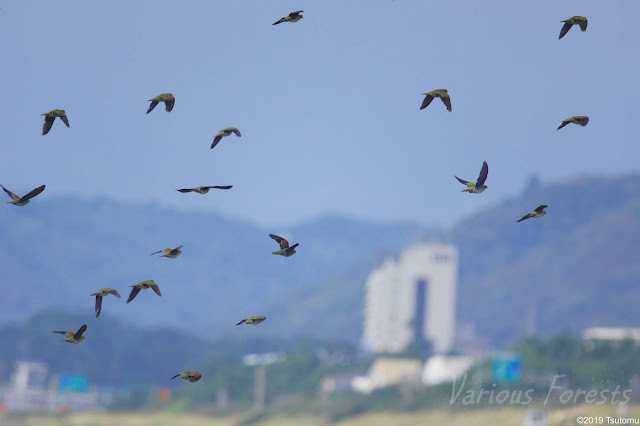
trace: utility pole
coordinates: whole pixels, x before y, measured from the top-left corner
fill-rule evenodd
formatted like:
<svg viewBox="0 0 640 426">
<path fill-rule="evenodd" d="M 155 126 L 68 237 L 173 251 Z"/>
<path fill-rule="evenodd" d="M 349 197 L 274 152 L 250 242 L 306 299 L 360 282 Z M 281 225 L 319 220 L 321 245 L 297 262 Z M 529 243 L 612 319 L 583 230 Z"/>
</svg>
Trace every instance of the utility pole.
<svg viewBox="0 0 640 426">
<path fill-rule="evenodd" d="M 242 361 L 244 365 L 256 367 L 255 368 L 254 393 L 253 391 L 254 399 L 252 408 L 252 412 L 257 413 L 263 412 L 265 408 L 266 386 L 266 366 L 286 359 L 284 353 L 265 353 L 263 354 L 250 354 L 243 356 Z"/>
</svg>

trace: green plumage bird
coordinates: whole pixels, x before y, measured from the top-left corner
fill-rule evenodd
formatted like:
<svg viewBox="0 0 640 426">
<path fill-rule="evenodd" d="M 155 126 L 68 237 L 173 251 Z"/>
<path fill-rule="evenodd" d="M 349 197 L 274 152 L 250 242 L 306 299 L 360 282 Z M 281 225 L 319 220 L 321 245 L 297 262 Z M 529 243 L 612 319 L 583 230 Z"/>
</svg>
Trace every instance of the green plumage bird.
<svg viewBox="0 0 640 426">
<path fill-rule="evenodd" d="M 174 259 L 179 256 L 182 252 L 181 249 L 184 245 L 179 245 L 179 246 L 173 249 L 167 248 L 161 250 L 150 254 L 153 255 L 160 253 L 164 253 L 160 256 L 162 257 L 166 257 Z"/>
<path fill-rule="evenodd" d="M 587 18 L 582 16 L 574 16 L 570 18 L 560 22 L 564 22 L 564 24 L 559 35 L 559 39 L 562 39 L 567 33 L 574 25 L 579 25 L 580 29 L 584 32 L 587 28 L 588 22 Z"/>
<path fill-rule="evenodd" d="M 136 284 L 131 286 L 132 290 L 128 298 L 126 303 L 130 303 L 137 295 L 141 290 L 151 288 L 158 296 L 162 296 L 160 290 L 157 284 L 152 280 L 148 280 Z"/>
<path fill-rule="evenodd" d="M 285 239 L 274 234 L 269 234 L 269 236 L 277 242 L 280 246 L 280 250 L 271 253 L 277 255 L 281 255 L 285 257 L 289 257 L 296 253 L 295 248 L 300 245 L 297 243 L 290 247 L 289 242 Z"/>
<path fill-rule="evenodd" d="M 196 371 L 193 372 L 189 371 L 184 371 L 172 377 L 171 379 L 176 379 L 176 378 L 188 380 L 190 383 L 197 382 L 202 377 L 201 373 L 200 373 Z"/>
<path fill-rule="evenodd" d="M 210 189 L 218 189 L 227 190 L 232 188 L 234 186 L 230 185 L 225 185 L 223 186 L 201 186 L 193 188 L 187 188 L 179 189 L 176 191 L 183 193 L 195 192 L 199 194 L 206 194 L 208 193 Z"/>
<path fill-rule="evenodd" d="M 478 178 L 475 184 L 462 179 L 454 175 L 455 178 L 461 183 L 467 186 L 467 188 L 461 192 L 467 192 L 477 194 L 482 193 L 488 187 L 484 184 L 488 175 L 488 165 L 486 161 L 484 161 Z"/>
<path fill-rule="evenodd" d="M 223 137 L 229 136 L 234 133 L 237 137 L 241 137 L 241 133 L 240 132 L 237 128 L 233 127 L 229 127 L 219 131 L 214 137 L 214 139 L 211 145 L 210 149 L 213 149 L 220 141 Z"/>
<path fill-rule="evenodd" d="M 237 326 L 243 324 L 257 325 L 267 319 L 266 318 L 265 316 L 257 316 L 255 317 L 249 317 L 245 319 L 242 320 L 235 325 Z"/>
<path fill-rule="evenodd" d="M 452 111 L 451 100 L 449 95 L 447 89 L 438 89 L 433 91 L 424 93 L 421 94 L 426 96 L 421 105 L 420 110 L 425 109 L 436 97 L 440 98 L 446 107 L 446 109 L 450 112 Z"/>
<path fill-rule="evenodd" d="M 109 294 L 113 294 L 116 298 L 121 298 L 120 294 L 116 290 L 112 288 L 104 288 L 90 295 L 96 297 L 95 302 L 95 314 L 97 319 L 100 315 L 102 304 L 102 298 L 109 295 Z"/>
<path fill-rule="evenodd" d="M 546 212 L 543 210 L 549 206 L 546 205 L 541 205 L 538 207 L 532 212 L 524 216 L 518 220 L 516 222 L 520 222 L 530 218 L 541 218 L 546 215 Z"/>
<path fill-rule="evenodd" d="M 61 334 L 65 335 L 67 339 L 61 340 L 67 342 L 77 344 L 83 341 L 85 338 L 83 335 L 87 328 L 87 324 L 83 324 L 75 333 L 71 331 L 52 331 L 52 333 Z"/>
<path fill-rule="evenodd" d="M 558 130 L 566 126 L 571 123 L 579 125 L 583 127 L 587 125 L 589 121 L 589 117 L 585 116 L 573 116 L 562 121 L 561 125 L 556 129 Z"/>
<path fill-rule="evenodd" d="M 46 135 L 50 130 L 56 118 L 60 118 L 64 124 L 68 127 L 70 127 L 68 119 L 65 110 L 55 109 L 48 112 L 40 115 L 45 116 L 43 128 L 42 135 Z"/>
<path fill-rule="evenodd" d="M 25 195 L 21 197 L 18 196 L 7 189 L 4 186 L 0 185 L 6 194 L 7 193 L 13 200 L 6 202 L 18 206 L 24 206 L 29 203 L 30 199 L 36 196 L 45 190 L 46 184 L 34 189 Z"/>
<path fill-rule="evenodd" d="M 175 97 L 170 93 L 165 93 L 157 96 L 149 100 L 151 103 L 146 113 L 148 114 L 161 102 L 165 102 L 165 109 L 167 112 L 171 112 L 174 106 L 175 102 Z"/>
<path fill-rule="evenodd" d="M 284 17 L 272 24 L 272 25 L 276 25 L 285 22 L 295 23 L 302 19 L 304 17 L 300 14 L 304 11 L 300 10 L 299 11 L 295 11 L 290 13 L 289 15 Z"/>
</svg>

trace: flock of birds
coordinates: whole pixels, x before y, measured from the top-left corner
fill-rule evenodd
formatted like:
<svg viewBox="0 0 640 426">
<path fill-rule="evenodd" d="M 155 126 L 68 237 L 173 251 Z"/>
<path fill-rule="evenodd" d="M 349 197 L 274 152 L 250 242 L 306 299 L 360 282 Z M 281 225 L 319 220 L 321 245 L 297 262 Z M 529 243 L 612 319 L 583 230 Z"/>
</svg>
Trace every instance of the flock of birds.
<svg viewBox="0 0 640 426">
<path fill-rule="evenodd" d="M 461 191 L 478 195 L 487 189 L 485 182 L 488 176 L 488 163 L 484 161 L 479 175 L 475 183 L 464 180 L 454 175 L 457 180 L 468 188 Z M 427 108 L 435 98 L 440 98 L 448 111 L 452 111 L 451 100 L 447 89 L 439 89 L 421 94 L 425 96 L 419 110 Z M 68 127 L 70 126 L 65 110 L 55 109 L 43 114 L 44 122 L 42 134 L 46 135 L 51 129 L 57 117 Z M 12 199 L 8 203 L 18 206 L 26 206 L 30 200 L 44 191 L 45 185 L 38 187 L 21 197 L 17 195 L 0 185 L 4 191 Z M 143 290 L 151 288 L 157 295 L 161 296 L 160 287 L 152 280 L 146 280 L 133 285 L 126 303 L 130 303 Z M 171 112 L 175 104 L 175 97 L 170 93 L 163 93 L 149 100 L 151 103 L 146 113 L 152 112 L 160 102 L 164 103 L 166 112 Z M 296 253 L 297 243 L 291 246 L 287 240 L 275 234 L 268 234 L 281 248 L 271 254 L 289 257 Z M 559 39 L 563 38 L 574 25 L 578 25 L 583 33 L 587 28 L 588 22 L 586 18 L 581 16 L 575 16 L 565 20 L 560 32 Z M 89 296 L 95 296 L 95 314 L 97 319 L 101 312 L 103 298 L 109 295 L 121 298 L 120 294 L 113 288 L 102 288 Z M 61 334 L 67 337 L 61 341 L 77 344 L 85 339 L 84 333 L 88 327 L 84 323 L 76 332 L 70 331 L 52 331 L 52 333 Z M 225 137 L 235 134 L 238 138 L 242 135 L 236 127 L 228 127 L 221 130 L 216 134 L 210 147 L 212 150 Z M 212 189 L 231 190 L 232 184 L 222 186 L 201 186 L 176 190 L 182 193 L 195 192 L 199 194 L 207 194 Z M 573 116 L 562 121 L 558 130 L 571 123 L 586 127 L 590 118 L 586 116 Z M 276 25 L 287 22 L 295 23 L 303 19 L 302 10 L 291 12 L 271 25 Z M 163 257 L 175 259 L 182 253 L 182 244 L 174 249 L 166 248 L 150 254 L 159 254 Z M 170 379 L 180 378 L 194 383 L 202 377 L 201 373 L 194 371 L 183 371 Z M 517 223 L 530 218 L 541 218 L 546 214 L 545 209 L 548 205 L 541 205 L 532 212 L 520 218 Z M 266 316 L 253 316 L 239 321 L 236 325 L 246 324 L 257 325 L 266 320 Z"/>
</svg>

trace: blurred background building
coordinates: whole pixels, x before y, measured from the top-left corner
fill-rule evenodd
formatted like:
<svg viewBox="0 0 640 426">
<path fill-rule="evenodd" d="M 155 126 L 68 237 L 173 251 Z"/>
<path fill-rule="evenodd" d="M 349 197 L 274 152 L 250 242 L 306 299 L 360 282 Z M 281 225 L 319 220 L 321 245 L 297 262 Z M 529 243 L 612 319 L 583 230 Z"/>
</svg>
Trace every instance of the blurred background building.
<svg viewBox="0 0 640 426">
<path fill-rule="evenodd" d="M 454 343 L 458 254 L 457 249 L 453 246 L 437 244 L 419 244 L 411 247 L 402 252 L 399 259 L 387 259 L 381 267 L 371 272 L 366 283 L 363 346 L 373 352 L 397 353 L 404 351 L 413 340 L 425 339 L 431 342 L 435 353 L 445 353 L 451 351 Z"/>
</svg>

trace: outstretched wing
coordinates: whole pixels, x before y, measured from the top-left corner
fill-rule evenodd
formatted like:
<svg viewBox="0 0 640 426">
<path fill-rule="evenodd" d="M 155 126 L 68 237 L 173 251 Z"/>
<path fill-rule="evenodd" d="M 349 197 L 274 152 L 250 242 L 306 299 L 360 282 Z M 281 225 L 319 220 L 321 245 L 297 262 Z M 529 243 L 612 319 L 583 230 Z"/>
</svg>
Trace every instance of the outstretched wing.
<svg viewBox="0 0 640 426">
<path fill-rule="evenodd" d="M 74 340 L 78 340 L 86 330 L 87 329 L 87 325 L 85 324 L 83 324 L 73 336 Z"/>
<path fill-rule="evenodd" d="M 168 100 L 164 101 L 165 103 L 165 108 L 167 112 L 171 112 L 173 108 L 175 103 L 175 99 L 171 99 L 173 100 Z"/>
<path fill-rule="evenodd" d="M 8 190 L 4 187 L 0 185 L 4 191 L 6 193 L 14 200 L 21 199 L 17 195 Z"/>
<path fill-rule="evenodd" d="M 95 305 L 95 310 L 96 318 L 98 318 L 101 311 L 102 301 L 102 296 L 96 296 Z"/>
<path fill-rule="evenodd" d="M 27 194 L 20 198 L 20 201 L 25 201 L 30 199 L 36 196 L 42 192 L 43 192 L 46 186 L 47 185 L 43 185 L 39 187 L 34 189 Z"/>
<path fill-rule="evenodd" d="M 541 205 L 535 209 L 535 212 L 539 214 L 542 213 L 547 206 L 545 205 Z"/>
<path fill-rule="evenodd" d="M 232 128 L 234 127 L 230 128 L 224 129 L 233 132 L 237 137 L 241 137 L 241 135 L 240 131 L 236 128 Z"/>
<path fill-rule="evenodd" d="M 108 292 L 113 295 L 117 298 L 121 298 L 121 296 L 118 292 L 117 290 L 113 289 Z"/>
<path fill-rule="evenodd" d="M 434 97 L 435 96 L 430 95 L 426 95 L 426 96 L 421 105 L 420 110 L 422 110 L 424 109 L 433 101 Z"/>
<path fill-rule="evenodd" d="M 236 324 L 236 326 L 240 325 L 246 322 L 247 320 L 248 319 L 244 319 L 242 320 Z"/>
<path fill-rule="evenodd" d="M 45 121 L 43 125 L 43 128 L 42 135 L 46 135 L 50 130 L 55 120 L 55 117 L 51 116 L 45 116 Z"/>
<path fill-rule="evenodd" d="M 159 101 L 152 101 L 146 113 L 147 114 L 148 114 L 158 105 Z"/>
<path fill-rule="evenodd" d="M 300 10 L 299 11 L 295 11 L 290 13 L 289 16 L 290 17 L 292 18 L 297 16 L 298 15 L 304 11 Z"/>
<path fill-rule="evenodd" d="M 478 179 L 476 183 L 476 188 L 480 189 L 484 184 L 487 178 L 488 174 L 488 165 L 486 161 L 484 161 Z"/>
<path fill-rule="evenodd" d="M 132 289 L 132 290 L 128 298 L 126 303 L 130 303 L 138 294 L 141 290 L 140 287 L 133 286 Z"/>
<path fill-rule="evenodd" d="M 219 143 L 222 138 L 222 134 L 221 136 L 220 134 L 215 136 L 212 144 L 211 145 L 210 149 L 212 149 Z"/>
<path fill-rule="evenodd" d="M 69 118 L 65 115 L 63 115 L 59 117 L 62 121 L 67 127 L 70 127 L 68 119 Z"/>
<path fill-rule="evenodd" d="M 153 290 L 158 296 L 161 296 L 161 293 L 159 288 L 157 284 L 153 283 L 155 284 L 150 284 L 150 286 Z"/>
<path fill-rule="evenodd" d="M 560 33 L 559 38 L 560 39 L 562 39 L 567 33 L 571 28 L 573 24 L 566 22 L 563 26 Z M 586 25 L 585 26 L 586 28 Z"/>
<path fill-rule="evenodd" d="M 278 243 L 279 243 L 281 249 L 284 249 L 289 248 L 289 244 L 287 240 L 274 234 L 269 234 L 269 236 L 273 239 Z"/>
<path fill-rule="evenodd" d="M 230 185 L 226 185 L 222 186 L 209 186 L 205 188 L 212 189 L 218 189 L 227 190 L 232 188 L 234 186 Z"/>
<path fill-rule="evenodd" d="M 528 214 L 524 216 L 517 221 L 518 222 L 519 222 L 523 221 L 532 217 L 532 215 L 530 214 Z"/>
<path fill-rule="evenodd" d="M 170 379 L 174 379 L 177 378 L 183 374 L 181 373 L 180 373 L 176 375 L 170 378 Z"/>
<path fill-rule="evenodd" d="M 587 125 L 589 121 L 589 117 L 585 117 L 577 120 L 576 123 L 583 127 Z"/>
<path fill-rule="evenodd" d="M 455 178 L 461 183 L 465 185 L 469 185 L 467 184 L 471 183 L 458 177 L 454 175 Z"/>
<path fill-rule="evenodd" d="M 586 31 L 588 24 L 588 23 L 587 19 L 586 19 L 579 21 L 579 25 L 582 32 Z"/>
<path fill-rule="evenodd" d="M 449 96 L 448 95 L 446 96 L 441 96 L 441 99 L 442 101 L 445 105 L 448 111 L 451 112 L 452 110 L 451 101 Z"/>
</svg>

